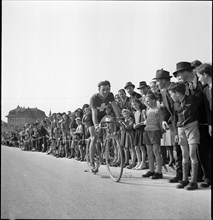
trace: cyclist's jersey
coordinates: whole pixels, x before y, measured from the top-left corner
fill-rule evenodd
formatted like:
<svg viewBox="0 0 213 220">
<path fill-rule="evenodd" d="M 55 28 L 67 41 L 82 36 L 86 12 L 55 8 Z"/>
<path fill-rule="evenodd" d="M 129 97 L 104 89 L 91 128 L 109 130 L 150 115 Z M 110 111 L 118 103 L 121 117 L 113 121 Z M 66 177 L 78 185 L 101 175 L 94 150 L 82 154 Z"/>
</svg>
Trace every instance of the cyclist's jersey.
<svg viewBox="0 0 213 220">
<path fill-rule="evenodd" d="M 114 101 L 114 97 L 113 93 L 110 92 L 106 99 L 102 99 L 99 94 L 99 93 L 93 95 L 90 100 L 90 107 L 93 108 L 97 109 L 97 117 L 99 122 L 100 122 L 102 118 L 106 115 L 106 111 L 105 113 L 106 108 L 110 102 Z"/>
</svg>

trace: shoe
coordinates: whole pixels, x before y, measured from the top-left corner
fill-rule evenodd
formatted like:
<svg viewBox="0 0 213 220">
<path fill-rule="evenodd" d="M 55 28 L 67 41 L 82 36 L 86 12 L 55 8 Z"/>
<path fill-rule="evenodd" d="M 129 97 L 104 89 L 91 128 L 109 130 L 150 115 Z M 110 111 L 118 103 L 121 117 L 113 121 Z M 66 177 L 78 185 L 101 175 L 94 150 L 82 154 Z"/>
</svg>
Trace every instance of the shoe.
<svg viewBox="0 0 213 220">
<path fill-rule="evenodd" d="M 142 170 L 147 168 L 146 164 L 144 163 L 140 163 L 138 167 L 137 166 L 136 170 Z"/>
<path fill-rule="evenodd" d="M 197 182 L 190 182 L 185 189 L 188 190 L 193 190 L 198 189 L 198 185 Z"/>
<path fill-rule="evenodd" d="M 96 174 L 99 170 L 98 169 L 98 168 L 93 165 L 92 167 L 91 165 L 91 169 L 92 173 Z"/>
<path fill-rule="evenodd" d="M 176 176 L 175 177 L 169 180 L 168 182 L 171 183 L 179 183 L 177 182 L 181 181 L 182 178 L 180 178 Z"/>
<path fill-rule="evenodd" d="M 209 188 L 207 187 L 211 186 L 211 184 L 206 182 L 202 182 L 200 185 L 200 187 L 205 188 Z"/>
<path fill-rule="evenodd" d="M 141 165 L 137 167 L 136 168 L 135 170 L 142 170 L 142 166 Z"/>
<path fill-rule="evenodd" d="M 125 168 L 129 169 L 132 169 L 135 165 L 130 164 L 130 165 Z"/>
<path fill-rule="evenodd" d="M 125 163 L 124 162 L 123 167 L 126 167 L 130 165 L 129 163 Z"/>
<path fill-rule="evenodd" d="M 183 180 L 181 181 L 180 182 L 177 186 L 176 184 L 176 188 L 181 189 L 188 185 L 189 183 L 188 179 L 187 181 L 185 180 L 184 182 Z"/>
<path fill-rule="evenodd" d="M 119 165 L 115 162 L 110 165 L 113 167 L 117 167 Z"/>
<path fill-rule="evenodd" d="M 156 172 L 153 176 L 149 177 L 152 179 L 162 179 L 163 178 L 163 174 L 161 173 Z"/>
<path fill-rule="evenodd" d="M 145 174 L 141 176 L 144 177 L 150 177 L 154 175 L 156 173 L 154 172 L 149 171 Z"/>
<path fill-rule="evenodd" d="M 137 170 L 137 169 L 140 165 L 141 164 L 137 164 L 136 166 L 131 169 L 133 170 Z"/>
<path fill-rule="evenodd" d="M 200 183 L 202 183 L 204 180 L 201 178 L 197 178 L 197 182 Z"/>
</svg>

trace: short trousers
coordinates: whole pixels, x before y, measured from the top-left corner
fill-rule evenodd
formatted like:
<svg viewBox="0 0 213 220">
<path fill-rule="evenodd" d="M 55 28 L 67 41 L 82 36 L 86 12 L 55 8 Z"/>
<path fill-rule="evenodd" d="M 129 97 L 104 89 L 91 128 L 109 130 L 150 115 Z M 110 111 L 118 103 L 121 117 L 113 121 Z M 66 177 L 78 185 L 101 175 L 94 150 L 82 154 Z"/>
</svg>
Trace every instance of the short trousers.
<svg viewBox="0 0 213 220">
<path fill-rule="evenodd" d="M 147 145 L 151 145 L 156 144 L 160 145 L 161 140 L 162 136 L 162 135 L 161 131 L 157 130 L 155 131 L 144 131 L 143 134 L 143 144 Z"/>
<path fill-rule="evenodd" d="M 182 127 L 178 127 L 178 131 L 179 145 L 183 146 L 187 146 L 189 144 L 199 144 L 200 142 L 200 134 L 198 126 L 198 124 L 194 124 L 196 125 Z"/>
<path fill-rule="evenodd" d="M 143 137 L 144 127 L 141 126 L 140 129 L 136 129 L 135 131 L 134 140 L 134 146 L 142 146 L 143 144 Z"/>
</svg>

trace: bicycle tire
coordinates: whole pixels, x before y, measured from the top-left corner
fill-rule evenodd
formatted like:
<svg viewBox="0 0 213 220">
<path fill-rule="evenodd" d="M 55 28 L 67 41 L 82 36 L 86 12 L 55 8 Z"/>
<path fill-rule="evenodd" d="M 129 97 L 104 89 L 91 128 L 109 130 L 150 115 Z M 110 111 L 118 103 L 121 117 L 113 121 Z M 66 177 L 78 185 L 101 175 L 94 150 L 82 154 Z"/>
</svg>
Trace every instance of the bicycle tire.
<svg viewBox="0 0 213 220">
<path fill-rule="evenodd" d="M 116 182 L 119 182 L 122 176 L 123 172 L 123 160 L 122 149 L 118 140 L 116 136 L 110 135 L 106 140 L 105 153 L 106 165 L 111 179 Z M 117 155 L 119 159 L 119 164 L 117 167 L 112 164 L 114 160 L 115 161 L 117 159 L 115 154 L 116 148 L 117 150 Z"/>
</svg>

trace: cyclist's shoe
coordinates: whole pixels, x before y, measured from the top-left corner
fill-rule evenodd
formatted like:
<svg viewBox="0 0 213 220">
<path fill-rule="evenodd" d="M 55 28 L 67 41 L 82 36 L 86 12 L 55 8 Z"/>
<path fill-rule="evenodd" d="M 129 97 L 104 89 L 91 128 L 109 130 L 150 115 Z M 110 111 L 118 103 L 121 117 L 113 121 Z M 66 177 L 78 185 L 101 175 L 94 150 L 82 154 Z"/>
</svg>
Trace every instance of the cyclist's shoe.
<svg viewBox="0 0 213 220">
<path fill-rule="evenodd" d="M 99 171 L 97 167 L 93 167 L 95 168 L 92 168 L 92 172 L 95 174 Z"/>
<path fill-rule="evenodd" d="M 90 164 L 91 169 L 92 173 L 96 174 L 98 171 L 98 167 L 96 166 L 94 165 L 96 164 Z"/>
</svg>

